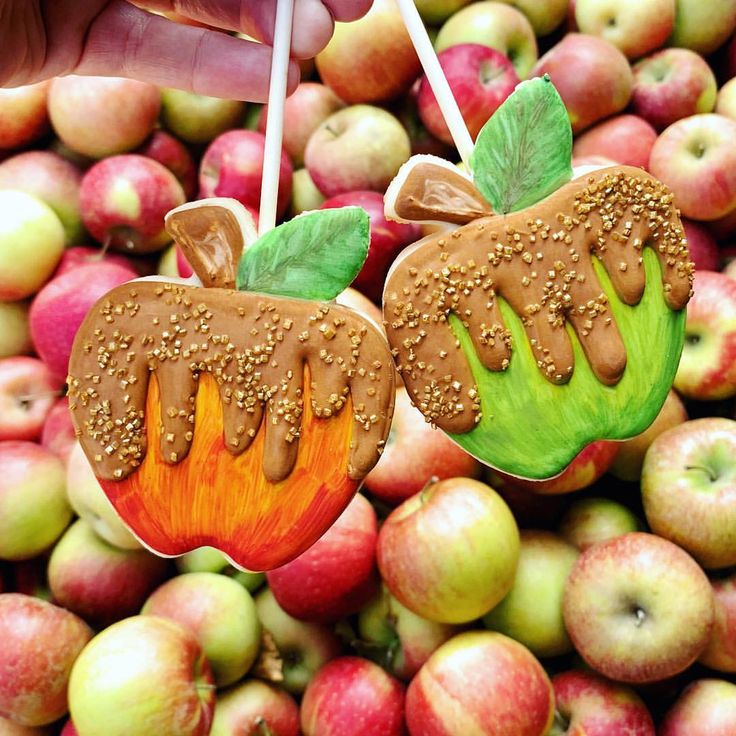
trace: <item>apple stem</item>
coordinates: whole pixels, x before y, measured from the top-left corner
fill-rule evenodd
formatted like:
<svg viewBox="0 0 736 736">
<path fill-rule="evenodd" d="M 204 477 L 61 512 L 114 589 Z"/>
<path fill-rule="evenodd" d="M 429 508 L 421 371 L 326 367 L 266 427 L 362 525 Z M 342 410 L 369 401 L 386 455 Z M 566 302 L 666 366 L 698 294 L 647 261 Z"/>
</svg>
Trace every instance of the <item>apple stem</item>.
<svg viewBox="0 0 736 736">
<path fill-rule="evenodd" d="M 428 499 L 428 492 L 431 487 L 436 484 L 441 479 L 436 475 L 432 475 L 424 486 L 419 493 L 420 493 L 420 500 L 423 505 Z"/>
<path fill-rule="evenodd" d="M 19 403 L 26 404 L 38 399 L 50 397 L 58 397 L 63 395 L 62 390 L 57 390 L 53 391 L 49 391 L 27 394 L 23 394 L 16 397 Z"/>
<path fill-rule="evenodd" d="M 470 172 L 470 158 L 474 145 L 473 141 L 433 47 L 425 26 L 418 11 L 414 0 L 396 0 L 403 18 L 405 26 L 414 46 L 430 85 L 462 161 Z"/>
<path fill-rule="evenodd" d="M 95 260 L 102 261 L 107 253 L 111 245 L 112 239 L 112 235 L 108 233 L 102 246 L 98 254 L 94 256 Z"/>
<path fill-rule="evenodd" d="M 710 469 L 704 466 L 694 465 L 690 465 L 685 468 L 687 470 L 699 470 L 707 474 L 711 482 L 715 482 L 718 478 L 716 474 Z"/>
<path fill-rule="evenodd" d="M 256 720 L 255 724 L 257 729 L 258 736 L 274 736 L 273 732 L 264 718 L 259 716 Z"/>
<path fill-rule="evenodd" d="M 279 178 L 283 137 L 283 123 L 292 33 L 294 0 L 279 0 L 276 6 L 268 104 L 268 110 L 265 139 L 258 230 L 260 237 L 275 226 L 276 218 Z"/>
</svg>

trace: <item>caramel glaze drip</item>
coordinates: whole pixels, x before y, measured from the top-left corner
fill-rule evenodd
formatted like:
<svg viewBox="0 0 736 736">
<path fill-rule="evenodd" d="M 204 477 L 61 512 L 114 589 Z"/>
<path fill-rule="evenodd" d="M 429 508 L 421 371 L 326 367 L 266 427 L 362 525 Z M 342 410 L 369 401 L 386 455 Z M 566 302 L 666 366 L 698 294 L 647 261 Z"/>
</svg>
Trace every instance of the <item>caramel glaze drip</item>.
<svg viewBox="0 0 736 736">
<path fill-rule="evenodd" d="M 626 351 L 605 295 L 593 269 L 593 256 L 602 262 L 619 297 L 628 305 L 637 305 L 646 286 L 642 250 L 645 245 L 653 247 L 663 267 L 664 298 L 671 309 L 683 309 L 691 294 L 693 273 L 684 232 L 670 192 L 663 184 L 636 167 L 608 168 L 569 183 L 535 206 L 511 215 L 484 217 L 451 231 L 427 237 L 396 264 L 387 281 L 384 297 L 384 321 L 396 363 L 413 400 L 427 419 L 448 432 L 467 433 L 480 421 L 480 400 L 471 369 L 447 320 L 453 312 L 467 329 L 482 364 L 492 371 L 502 371 L 508 366 L 512 348 L 509 330 L 504 325 L 497 298 L 501 296 L 521 319 L 541 373 L 553 383 L 567 383 L 573 372 L 573 349 L 564 324 L 570 323 L 598 380 L 607 385 L 616 385 L 626 366 Z"/>
<path fill-rule="evenodd" d="M 351 310 L 336 305 L 168 283 L 139 281 L 117 286 L 91 309 L 76 336 L 68 376 L 70 406 L 77 433 L 98 477 L 114 481 L 126 477 L 141 463 L 146 451 L 145 405 L 150 375 L 155 374 L 161 393 L 160 453 L 167 463 L 177 463 L 187 455 L 196 429 L 195 404 L 198 378 L 208 372 L 219 384 L 222 407 L 225 445 L 234 456 L 245 451 L 265 421 L 264 475 L 273 483 L 288 477 L 296 460 L 301 428 L 304 366 L 310 367 L 312 408 L 317 417 L 328 418 L 338 413 L 351 398 L 355 421 L 348 474 L 353 479 L 362 479 L 377 461 L 389 430 L 394 398 L 394 371 L 388 347 L 380 332 Z"/>
</svg>

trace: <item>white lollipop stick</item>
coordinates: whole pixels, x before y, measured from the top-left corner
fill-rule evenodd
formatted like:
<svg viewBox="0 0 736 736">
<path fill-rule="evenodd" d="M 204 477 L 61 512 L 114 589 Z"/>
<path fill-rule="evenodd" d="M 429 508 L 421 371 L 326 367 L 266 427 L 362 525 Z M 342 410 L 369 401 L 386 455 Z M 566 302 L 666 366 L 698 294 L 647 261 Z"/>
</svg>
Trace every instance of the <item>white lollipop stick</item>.
<svg viewBox="0 0 736 736">
<path fill-rule="evenodd" d="M 461 158 L 470 172 L 469 161 L 474 144 L 440 64 L 420 15 L 413 0 L 396 0 L 408 32 L 428 80 Z"/>
<path fill-rule="evenodd" d="M 266 130 L 258 232 L 259 237 L 275 226 L 276 219 L 279 177 L 283 135 L 283 123 L 292 31 L 294 0 L 277 0 L 268 103 L 268 114 Z"/>
</svg>

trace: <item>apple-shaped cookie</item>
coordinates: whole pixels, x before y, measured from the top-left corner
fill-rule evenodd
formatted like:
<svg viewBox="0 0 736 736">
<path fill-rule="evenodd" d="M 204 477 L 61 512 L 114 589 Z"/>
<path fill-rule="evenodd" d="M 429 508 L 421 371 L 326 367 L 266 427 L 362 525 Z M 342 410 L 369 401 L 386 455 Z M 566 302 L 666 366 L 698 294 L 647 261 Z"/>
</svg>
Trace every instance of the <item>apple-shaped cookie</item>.
<svg viewBox="0 0 736 736">
<path fill-rule="evenodd" d="M 133 281 L 112 290 L 93 307 L 76 336 L 68 379 L 73 420 L 90 464 L 121 518 L 147 547 L 163 555 L 177 555 L 204 545 L 216 547 L 243 569 L 264 570 L 282 565 L 314 543 L 338 517 L 378 457 L 386 439 L 393 409 L 394 369 L 386 341 L 376 326 L 353 310 L 328 302 L 354 278 L 368 252 L 368 216 L 360 207 L 303 214 L 256 239 L 249 213 L 235 200 L 212 199 L 181 206 L 167 215 L 167 230 L 184 251 L 204 286 L 149 280 Z"/>
<path fill-rule="evenodd" d="M 664 185 L 640 169 L 620 165 L 571 180 L 571 128 L 563 105 L 548 77 L 523 82 L 480 131 L 470 162 L 475 176 L 471 178 L 443 159 L 423 155 L 407 162 L 385 194 L 387 217 L 408 222 L 443 222 L 448 226 L 406 249 L 391 268 L 384 291 L 384 323 L 397 365 L 413 401 L 428 420 L 450 434 L 463 448 L 486 463 L 515 476 L 540 479 L 555 476 L 589 443 L 598 439 L 626 439 L 643 431 L 654 420 L 671 386 L 683 344 L 685 307 L 691 292 L 693 268 L 675 202 Z"/>
</svg>

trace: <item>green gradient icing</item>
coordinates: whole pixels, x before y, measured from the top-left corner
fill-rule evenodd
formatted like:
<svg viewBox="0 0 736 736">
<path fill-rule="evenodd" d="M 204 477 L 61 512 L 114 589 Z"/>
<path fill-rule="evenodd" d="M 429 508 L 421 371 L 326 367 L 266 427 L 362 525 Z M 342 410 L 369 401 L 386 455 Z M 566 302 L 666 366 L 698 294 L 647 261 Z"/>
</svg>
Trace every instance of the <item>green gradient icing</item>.
<svg viewBox="0 0 736 736">
<path fill-rule="evenodd" d="M 573 376 L 566 385 L 551 384 L 539 371 L 521 321 L 503 300 L 500 304 L 505 322 L 512 334 L 513 345 L 509 368 L 502 372 L 489 371 L 480 363 L 466 329 L 453 313 L 450 317 L 450 323 L 470 363 L 481 397 L 482 419 L 469 433 L 449 435 L 464 449 L 484 462 L 513 475 L 536 479 L 550 478 L 563 470 L 587 444 L 598 439 L 627 439 L 645 430 L 657 415 L 673 382 L 684 340 L 686 310 L 673 311 L 665 303 L 659 261 L 651 248 L 645 248 L 643 254 L 646 277 L 645 292 L 639 305 L 628 306 L 619 299 L 604 268 L 594 259 L 594 267 L 610 302 L 610 306 L 626 347 L 627 365 L 619 384 L 609 387 L 599 382 L 592 372 L 573 330 L 568 325 L 568 333 L 573 341 L 575 360 Z"/>
</svg>

